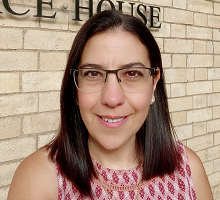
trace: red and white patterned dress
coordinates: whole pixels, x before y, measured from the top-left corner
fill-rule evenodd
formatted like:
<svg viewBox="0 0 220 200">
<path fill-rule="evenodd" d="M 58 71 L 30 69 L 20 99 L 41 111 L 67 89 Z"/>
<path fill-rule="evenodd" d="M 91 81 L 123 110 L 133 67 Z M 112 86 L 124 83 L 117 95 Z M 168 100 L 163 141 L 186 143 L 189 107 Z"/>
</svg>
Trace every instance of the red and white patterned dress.
<svg viewBox="0 0 220 200">
<path fill-rule="evenodd" d="M 106 168 L 94 161 L 99 174 L 99 179 L 102 181 L 92 181 L 91 185 L 92 185 L 93 199 L 108 200 L 108 199 L 127 200 L 143 199 L 144 200 L 196 200 L 196 196 L 192 181 L 191 172 L 188 162 L 188 160 L 184 146 L 180 143 L 177 143 L 182 156 L 183 162 L 179 170 L 177 170 L 172 174 L 154 178 L 139 185 L 141 177 L 140 174 L 141 167 L 137 167 L 133 169 L 129 170 L 114 170 Z M 59 189 L 59 200 L 73 200 L 84 199 L 89 200 L 89 197 L 85 198 L 82 197 L 76 187 L 61 175 L 58 165 L 57 166 L 57 170 Z"/>
</svg>

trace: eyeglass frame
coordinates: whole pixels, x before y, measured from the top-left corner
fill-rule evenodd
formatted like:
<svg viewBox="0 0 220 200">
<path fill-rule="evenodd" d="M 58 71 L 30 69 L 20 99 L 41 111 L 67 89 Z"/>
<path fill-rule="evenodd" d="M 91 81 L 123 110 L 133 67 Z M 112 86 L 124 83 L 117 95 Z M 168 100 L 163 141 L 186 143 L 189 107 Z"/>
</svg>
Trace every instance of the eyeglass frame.
<svg viewBox="0 0 220 200">
<path fill-rule="evenodd" d="M 76 71 L 80 71 L 86 69 L 95 69 L 99 70 L 104 71 L 106 75 L 105 78 L 104 82 L 102 83 L 105 83 L 107 79 L 109 73 L 117 74 L 116 75 L 117 79 L 120 84 L 121 80 L 118 76 L 118 71 L 132 68 L 144 69 L 148 69 L 150 72 L 150 76 L 157 74 L 157 68 L 153 68 L 141 67 L 128 67 L 122 68 L 115 70 L 108 70 L 97 68 L 93 67 L 95 68 L 84 68 L 74 69 L 70 69 L 70 75 L 72 75 L 74 79 L 74 82 L 77 88 L 79 89 L 77 84 L 76 81 L 75 73 Z"/>
</svg>

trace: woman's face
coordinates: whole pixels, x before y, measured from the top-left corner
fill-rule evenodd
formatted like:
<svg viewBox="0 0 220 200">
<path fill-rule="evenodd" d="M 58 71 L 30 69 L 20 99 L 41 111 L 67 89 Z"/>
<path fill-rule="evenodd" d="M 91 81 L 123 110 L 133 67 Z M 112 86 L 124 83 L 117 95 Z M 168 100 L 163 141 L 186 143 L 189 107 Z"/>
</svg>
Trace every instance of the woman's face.
<svg viewBox="0 0 220 200">
<path fill-rule="evenodd" d="M 147 117 L 152 98 L 154 99 L 154 91 L 160 75 L 158 70 L 158 75 L 155 77 L 151 76 L 145 89 L 138 92 L 127 92 L 123 91 L 117 79 L 116 75 L 112 73 L 108 74 L 107 80 L 104 85 L 101 91 L 95 92 L 86 92 L 81 90 L 77 90 L 77 100 L 81 115 L 89 134 L 89 148 L 110 151 L 122 149 L 124 151 L 133 149 L 135 146 L 135 135 L 140 128 Z M 138 38 L 129 32 L 118 30 L 119 31 L 99 33 L 93 36 L 88 40 L 84 48 L 79 65 L 79 69 L 83 65 L 96 65 L 107 70 L 114 70 L 119 69 L 132 63 L 141 63 L 146 67 L 151 68 L 146 47 L 140 42 Z"/>
</svg>

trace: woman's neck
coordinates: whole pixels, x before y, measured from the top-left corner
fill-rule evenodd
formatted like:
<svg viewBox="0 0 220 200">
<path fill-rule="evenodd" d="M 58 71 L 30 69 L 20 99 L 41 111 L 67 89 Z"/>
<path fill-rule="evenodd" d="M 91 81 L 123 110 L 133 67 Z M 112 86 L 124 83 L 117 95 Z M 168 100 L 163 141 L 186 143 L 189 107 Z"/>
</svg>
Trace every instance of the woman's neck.
<svg viewBox="0 0 220 200">
<path fill-rule="evenodd" d="M 117 170 L 127 170 L 132 169 L 138 166 L 139 164 L 138 156 L 137 155 L 135 145 L 128 147 L 124 147 L 117 149 L 112 150 L 108 150 L 98 145 L 93 143 L 94 142 L 89 142 L 89 148 L 90 154 L 93 159 L 104 167 L 107 168 Z"/>
</svg>

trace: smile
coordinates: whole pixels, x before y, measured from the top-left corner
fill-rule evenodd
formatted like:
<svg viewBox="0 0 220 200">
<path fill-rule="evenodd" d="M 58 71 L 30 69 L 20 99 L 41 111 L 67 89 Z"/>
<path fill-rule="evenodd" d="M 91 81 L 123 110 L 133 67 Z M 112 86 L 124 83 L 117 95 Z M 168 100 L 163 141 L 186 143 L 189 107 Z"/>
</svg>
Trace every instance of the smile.
<svg viewBox="0 0 220 200">
<path fill-rule="evenodd" d="M 103 120 L 107 122 L 114 123 L 122 121 L 124 118 L 112 119 L 101 117 L 102 119 Z"/>
</svg>

